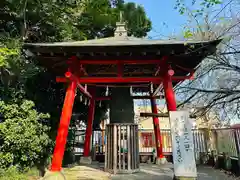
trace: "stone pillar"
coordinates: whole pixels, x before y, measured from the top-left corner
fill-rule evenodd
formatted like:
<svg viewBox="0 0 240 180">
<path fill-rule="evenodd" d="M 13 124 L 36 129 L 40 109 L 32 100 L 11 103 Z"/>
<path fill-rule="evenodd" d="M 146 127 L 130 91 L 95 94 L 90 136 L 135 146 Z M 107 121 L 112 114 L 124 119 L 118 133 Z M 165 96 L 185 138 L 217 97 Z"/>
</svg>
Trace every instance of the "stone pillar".
<svg viewBox="0 0 240 180">
<path fill-rule="evenodd" d="M 119 173 L 133 173 L 139 171 L 139 147 L 138 126 L 137 124 L 127 123 L 124 124 L 120 123 L 113 123 L 107 125 L 106 129 L 107 141 L 105 153 L 105 169 L 106 171 L 114 174 Z"/>
<path fill-rule="evenodd" d="M 174 73 L 174 71 L 169 69 L 165 76 L 163 81 L 163 85 L 164 89 L 165 97 L 167 105 L 168 111 L 177 111 L 177 106 L 176 102 L 174 88 L 173 90 L 172 80 L 171 78 Z M 174 168 L 174 180 L 196 180 L 196 177 L 176 176 L 175 173 L 176 170 Z M 173 152 L 175 148 L 176 150 L 176 146 L 174 143 L 172 146 Z M 173 157 L 174 159 L 174 155 L 173 153 Z M 171 132 L 172 134 L 172 129 Z M 194 156 L 193 153 L 192 155 Z"/>
</svg>

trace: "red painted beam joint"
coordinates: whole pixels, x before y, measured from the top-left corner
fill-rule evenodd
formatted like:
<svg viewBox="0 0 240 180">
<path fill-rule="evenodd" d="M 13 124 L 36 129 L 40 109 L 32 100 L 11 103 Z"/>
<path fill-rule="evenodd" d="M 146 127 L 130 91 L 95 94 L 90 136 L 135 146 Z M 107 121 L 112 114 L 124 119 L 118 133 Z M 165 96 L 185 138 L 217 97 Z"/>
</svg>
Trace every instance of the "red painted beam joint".
<svg viewBox="0 0 240 180">
<path fill-rule="evenodd" d="M 168 71 L 165 76 L 163 83 L 163 85 L 165 96 L 166 101 L 167 105 L 168 111 L 176 111 L 177 109 L 176 101 L 175 96 L 175 95 L 172 84 L 172 73 L 168 73 L 172 71 Z"/>
<path fill-rule="evenodd" d="M 72 81 L 76 81 L 77 83 L 77 85 L 80 91 L 86 96 L 91 99 L 92 97 L 92 95 L 87 91 L 86 90 L 79 82 L 77 77 L 72 74 L 72 73 L 68 71 L 68 72 L 65 73 L 65 77 L 67 78 L 66 81 L 68 80 Z"/>
</svg>

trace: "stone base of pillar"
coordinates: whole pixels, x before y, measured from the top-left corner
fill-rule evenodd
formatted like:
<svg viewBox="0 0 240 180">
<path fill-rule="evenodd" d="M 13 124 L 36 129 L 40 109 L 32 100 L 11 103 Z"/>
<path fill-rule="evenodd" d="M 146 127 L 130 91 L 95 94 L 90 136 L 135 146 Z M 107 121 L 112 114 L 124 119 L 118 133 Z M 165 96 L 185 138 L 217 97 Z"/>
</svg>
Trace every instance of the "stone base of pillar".
<svg viewBox="0 0 240 180">
<path fill-rule="evenodd" d="M 87 165 L 92 164 L 92 159 L 89 155 L 89 157 L 84 157 L 83 155 L 80 159 L 80 164 L 86 164 Z"/>
<path fill-rule="evenodd" d="M 54 172 L 50 171 L 46 171 L 46 172 L 42 180 L 66 180 L 66 178 L 63 173 L 62 171 L 58 171 Z"/>
<path fill-rule="evenodd" d="M 163 158 L 156 158 L 156 164 L 158 165 L 162 165 L 167 163 L 167 161 L 165 157 L 161 157 Z"/>
<path fill-rule="evenodd" d="M 197 178 L 195 177 L 183 177 L 179 176 L 179 177 L 174 176 L 173 179 L 174 180 L 197 180 Z"/>
</svg>

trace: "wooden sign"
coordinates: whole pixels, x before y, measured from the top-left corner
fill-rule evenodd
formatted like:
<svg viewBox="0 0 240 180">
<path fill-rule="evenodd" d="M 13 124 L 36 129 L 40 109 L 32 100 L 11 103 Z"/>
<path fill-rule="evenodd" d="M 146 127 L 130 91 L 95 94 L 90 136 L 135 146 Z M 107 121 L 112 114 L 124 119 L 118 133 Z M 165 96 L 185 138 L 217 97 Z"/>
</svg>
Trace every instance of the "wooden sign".
<svg viewBox="0 0 240 180">
<path fill-rule="evenodd" d="M 174 166 L 174 173 L 176 177 L 197 177 L 196 162 L 195 163 L 194 148 L 193 142 L 192 127 L 192 123 L 190 118 L 189 117 L 189 113 L 186 111 L 171 111 L 173 112 L 169 112 L 171 130 L 172 142 L 172 150 Z"/>
</svg>

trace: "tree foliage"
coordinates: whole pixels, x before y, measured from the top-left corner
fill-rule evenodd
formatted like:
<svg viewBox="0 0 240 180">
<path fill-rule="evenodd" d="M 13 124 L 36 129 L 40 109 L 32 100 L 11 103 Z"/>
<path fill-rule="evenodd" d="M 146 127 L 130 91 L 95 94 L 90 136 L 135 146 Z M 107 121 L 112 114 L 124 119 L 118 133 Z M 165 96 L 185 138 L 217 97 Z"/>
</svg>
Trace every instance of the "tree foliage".
<svg viewBox="0 0 240 180">
<path fill-rule="evenodd" d="M 119 18 L 120 11 L 124 11 L 124 19 L 127 23 L 127 27 L 129 35 L 140 37 L 146 36 L 147 32 L 151 30 L 151 21 L 147 18 L 143 8 L 133 3 L 126 3 L 122 0 L 104 0 L 96 1 L 92 0 L 88 1 L 77 0 L 73 1 L 37 0 L 39 1 L 27 0 L 18 1 L 14 0 L 2 0 L 0 5 L 2 18 L 0 20 L 2 36 L 0 40 L 2 43 L 2 48 L 0 53 L 1 57 L 1 63 L 9 64 L 13 59 L 17 59 L 8 67 L 3 67 L 8 73 L 5 78 L 8 90 L 2 91 L 2 98 L 6 97 L 5 91 L 8 92 L 11 87 L 9 84 L 11 78 L 16 80 L 12 84 L 14 88 L 18 87 L 14 94 L 20 94 L 17 92 L 21 92 L 25 95 L 20 95 L 37 101 L 36 106 L 37 109 L 44 112 L 50 112 L 51 116 L 56 122 L 60 117 L 55 115 L 60 113 L 61 108 L 64 96 L 63 85 L 55 85 L 55 77 L 51 73 L 47 73 L 35 65 L 32 61 L 28 61 L 18 53 L 21 46 L 21 39 L 27 42 L 36 42 L 77 40 L 92 39 L 96 37 L 106 37 L 113 36 L 116 22 Z M 11 48 L 6 49 L 6 38 L 11 41 L 19 38 L 20 42 Z M 16 58 L 9 54 L 16 50 Z M 52 103 L 48 103 L 51 98 Z M 1 77 L 5 76 L 2 73 Z M 11 58 L 6 59 L 7 56 Z"/>
<path fill-rule="evenodd" d="M 145 37 L 147 34 L 151 29 L 151 22 L 150 20 L 146 18 L 146 15 L 143 7 L 139 6 L 137 6 L 133 3 L 127 3 L 122 7 L 124 14 L 124 19 L 126 19 L 127 23 L 128 35 L 130 36 L 141 37 Z"/>
<path fill-rule="evenodd" d="M 35 0 L 3 0 L 1 10 L 1 14 L 4 18 L 0 22 L 1 27 L 4 31 L 9 33 L 13 36 L 20 36 L 25 40 L 32 42 L 60 41 L 65 40 L 76 40 L 91 39 L 97 37 L 108 37 L 113 35 L 116 21 L 119 19 L 119 12 L 121 11 L 125 12 L 125 19 L 128 23 L 129 34 L 139 37 L 147 36 L 146 34 L 151 28 L 151 21 L 147 18 L 143 8 L 133 3 L 125 3 L 121 0 L 102 0 L 96 1 L 92 0 L 88 1 L 84 0 L 67 1 L 43 0 L 33 1 Z"/>
<path fill-rule="evenodd" d="M 187 81 L 177 88 L 178 95 L 183 99 L 181 105 L 191 104 L 194 108 L 195 106 L 197 115 L 211 114 L 212 117 L 217 115 L 219 120 L 223 123 L 217 123 L 219 124 L 232 122 L 240 117 L 239 106 L 240 105 L 239 98 L 239 92 L 240 85 L 239 78 L 240 46 L 239 37 L 240 23 L 239 10 L 240 4 L 235 1 L 229 1 L 224 3 L 221 9 L 211 12 L 205 13 L 205 15 L 197 17 L 190 15 L 190 20 L 186 27 L 186 29 L 192 34 L 185 39 L 206 40 L 211 40 L 219 38 L 224 38 L 218 49 L 216 54 L 206 58 L 197 69 L 194 81 Z"/>
<path fill-rule="evenodd" d="M 49 127 L 45 125 L 45 120 L 50 117 L 48 114 L 44 114 L 40 113 L 33 109 L 34 103 L 31 101 L 24 100 L 21 104 L 7 104 L 0 100 L 0 111 L 2 118 L 0 125 L 0 167 L 5 168 L 9 167 L 11 165 L 16 165 L 23 168 L 34 165 L 44 157 L 46 153 L 46 149 L 51 143 L 47 133 L 48 133 Z"/>
<path fill-rule="evenodd" d="M 184 14 L 188 13 L 189 6 L 190 7 L 196 6 L 194 7 L 196 7 L 193 11 L 194 17 L 201 16 L 208 10 L 216 5 L 222 4 L 222 1 L 220 0 L 189 0 L 191 1 L 185 0 L 176 0 L 175 9 L 178 9 L 179 13 L 183 15 Z"/>
<path fill-rule="evenodd" d="M 41 67 L 38 66 L 34 60 L 25 58 L 21 53 L 21 49 L 23 42 L 49 42 L 60 41 L 83 40 L 113 36 L 116 22 L 119 20 L 120 11 L 124 12 L 124 19 L 127 24 L 128 34 L 137 37 L 144 37 L 151 29 L 151 21 L 147 18 L 143 7 L 137 5 L 133 3 L 126 3 L 122 0 L 80 0 L 68 1 L 46 0 L 1 0 L 0 5 L 0 92 L 1 102 L 0 106 L 4 121 L 0 123 L 1 131 L 1 145 L 0 149 L 1 155 L 1 166 L 6 168 L 9 164 L 28 165 L 32 165 L 33 162 L 37 162 L 50 142 L 49 137 L 54 141 L 59 121 L 65 93 L 65 85 L 60 83 L 56 83 L 54 74 Z M 82 114 L 80 118 L 85 121 L 87 118 L 88 106 L 81 102 L 77 98 L 74 107 L 74 112 Z M 99 120 L 103 118 L 108 107 L 104 103 L 101 107 L 97 106 L 94 123 L 94 127 L 97 127 Z M 46 113 L 50 114 L 50 118 L 46 121 L 40 121 Z M 11 150 L 7 154 L 8 147 Z M 6 109 L 12 110 L 9 113 Z"/>
</svg>

